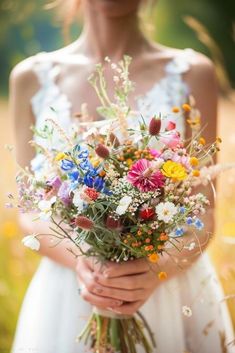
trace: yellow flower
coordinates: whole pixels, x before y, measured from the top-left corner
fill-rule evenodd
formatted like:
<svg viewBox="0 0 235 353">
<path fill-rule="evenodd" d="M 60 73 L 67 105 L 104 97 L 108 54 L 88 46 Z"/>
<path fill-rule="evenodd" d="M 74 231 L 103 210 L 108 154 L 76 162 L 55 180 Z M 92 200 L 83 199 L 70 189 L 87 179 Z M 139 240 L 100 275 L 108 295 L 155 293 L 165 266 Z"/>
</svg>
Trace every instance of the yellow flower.
<svg viewBox="0 0 235 353">
<path fill-rule="evenodd" d="M 165 272 L 159 272 L 158 274 L 158 278 L 161 280 L 163 280 L 167 279 L 167 273 Z"/>
<path fill-rule="evenodd" d="M 178 181 L 183 180 L 187 177 L 187 173 L 185 168 L 182 164 L 168 160 L 168 161 L 164 163 L 161 170 L 164 175 L 169 178 L 171 178 L 175 181 Z"/>
<path fill-rule="evenodd" d="M 60 152 L 56 155 L 55 160 L 56 161 L 60 161 L 67 157 L 65 153 L 61 152 Z"/>
<path fill-rule="evenodd" d="M 126 161 L 126 162 L 129 168 L 130 167 L 131 167 L 133 163 L 133 160 L 130 158 L 129 157 Z"/>
<path fill-rule="evenodd" d="M 191 157 L 190 160 L 190 164 L 193 166 L 198 166 L 199 162 L 197 158 L 195 157 Z"/>
<path fill-rule="evenodd" d="M 154 253 L 150 255 L 149 258 L 150 262 L 155 263 L 157 263 L 159 259 L 159 255 L 156 253 Z"/>
</svg>

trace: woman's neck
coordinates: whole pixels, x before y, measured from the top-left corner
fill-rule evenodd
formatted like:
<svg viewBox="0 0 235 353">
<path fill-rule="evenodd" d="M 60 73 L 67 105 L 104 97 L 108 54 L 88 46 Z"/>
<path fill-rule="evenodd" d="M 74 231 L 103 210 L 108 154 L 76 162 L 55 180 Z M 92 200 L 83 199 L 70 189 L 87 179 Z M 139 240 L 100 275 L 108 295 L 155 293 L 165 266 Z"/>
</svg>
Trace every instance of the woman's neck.
<svg viewBox="0 0 235 353">
<path fill-rule="evenodd" d="M 109 18 L 94 11 L 90 8 L 84 8 L 84 14 L 86 19 L 83 31 L 79 39 L 80 52 L 82 50 L 85 54 L 91 56 L 99 61 L 104 59 L 107 56 L 114 61 L 118 61 L 125 54 L 134 56 L 136 52 L 140 53 L 146 46 L 149 46 L 149 42 L 144 36 L 139 27 L 139 22 L 138 15 L 132 13 L 128 16 L 115 18 Z"/>
</svg>

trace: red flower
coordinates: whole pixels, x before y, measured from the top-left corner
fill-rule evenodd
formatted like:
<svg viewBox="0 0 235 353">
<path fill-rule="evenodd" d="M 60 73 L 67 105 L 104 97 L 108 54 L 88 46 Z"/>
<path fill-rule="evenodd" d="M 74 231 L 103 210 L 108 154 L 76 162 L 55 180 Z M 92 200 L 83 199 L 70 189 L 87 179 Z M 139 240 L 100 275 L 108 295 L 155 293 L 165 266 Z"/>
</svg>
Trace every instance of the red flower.
<svg viewBox="0 0 235 353">
<path fill-rule="evenodd" d="M 110 215 L 108 215 L 105 223 L 107 228 L 114 230 L 116 229 L 120 229 L 121 227 L 121 223 L 120 219 L 116 219 L 114 218 Z"/>
<path fill-rule="evenodd" d="M 176 128 L 176 124 L 174 122 L 170 121 L 169 121 L 167 125 L 166 130 L 169 131 L 174 130 Z"/>
<path fill-rule="evenodd" d="M 91 230 L 94 226 L 94 222 L 88 218 L 84 216 L 78 216 L 77 218 L 76 216 L 75 222 L 76 226 L 85 230 Z"/>
<path fill-rule="evenodd" d="M 147 208 L 140 210 L 139 217 L 144 220 L 148 220 L 153 218 L 155 214 L 154 209 L 150 207 L 148 208 Z"/>
<path fill-rule="evenodd" d="M 149 127 L 149 134 L 153 136 L 155 136 L 159 134 L 161 127 L 161 119 L 159 118 L 153 117 L 150 122 Z"/>
<path fill-rule="evenodd" d="M 99 192 L 98 192 L 93 188 L 91 188 L 87 187 L 84 191 L 84 192 L 91 200 L 95 201 L 98 197 L 99 196 Z"/>
<path fill-rule="evenodd" d="M 96 154 L 100 157 L 104 159 L 107 159 L 108 158 L 110 153 L 108 148 L 106 146 L 102 144 L 98 144 L 98 145 L 95 150 Z"/>
</svg>

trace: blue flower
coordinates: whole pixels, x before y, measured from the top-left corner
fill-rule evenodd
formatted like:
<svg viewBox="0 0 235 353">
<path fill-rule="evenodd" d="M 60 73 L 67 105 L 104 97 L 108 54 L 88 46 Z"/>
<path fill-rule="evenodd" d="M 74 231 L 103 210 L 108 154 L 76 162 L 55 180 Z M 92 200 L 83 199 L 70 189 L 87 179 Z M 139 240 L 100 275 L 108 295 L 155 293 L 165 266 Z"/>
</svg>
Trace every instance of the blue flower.
<svg viewBox="0 0 235 353">
<path fill-rule="evenodd" d="M 82 170 L 89 171 L 91 173 L 93 170 L 94 169 L 92 165 L 89 161 L 90 160 L 83 160 L 79 165 Z"/>
<path fill-rule="evenodd" d="M 87 173 L 84 177 L 83 181 L 85 185 L 89 187 L 93 187 L 93 177 L 88 174 Z"/>
<path fill-rule="evenodd" d="M 74 148 L 74 152 L 77 152 L 77 157 L 80 159 L 87 159 L 89 155 L 89 151 L 84 147 L 77 144 Z"/>
<path fill-rule="evenodd" d="M 101 191 L 103 189 L 104 185 L 105 184 L 103 179 L 101 177 L 97 177 L 94 179 L 94 183 L 93 186 L 97 191 Z"/>
<path fill-rule="evenodd" d="M 77 181 L 79 177 L 79 173 L 76 169 L 75 171 L 71 172 L 68 174 L 69 178 L 73 181 Z"/>
<path fill-rule="evenodd" d="M 104 194 L 109 196 L 113 195 L 113 193 L 110 189 L 109 191 L 105 186 L 102 191 Z"/>
<path fill-rule="evenodd" d="M 179 237 L 183 235 L 184 233 L 184 229 L 182 228 L 177 228 L 175 231 L 175 236 Z"/>
<path fill-rule="evenodd" d="M 73 161 L 67 159 L 63 159 L 61 163 L 61 169 L 65 171 L 67 171 L 72 170 L 75 166 L 74 162 L 71 162 Z"/>
<path fill-rule="evenodd" d="M 181 206 L 179 209 L 179 212 L 183 214 L 184 214 L 186 210 L 185 207 Z"/>
<path fill-rule="evenodd" d="M 188 225 L 192 225 L 193 223 L 193 218 L 191 217 L 187 217 L 186 222 Z"/>
<path fill-rule="evenodd" d="M 204 228 L 204 224 L 200 219 L 196 218 L 194 222 L 194 225 L 198 230 L 202 230 Z"/>
</svg>

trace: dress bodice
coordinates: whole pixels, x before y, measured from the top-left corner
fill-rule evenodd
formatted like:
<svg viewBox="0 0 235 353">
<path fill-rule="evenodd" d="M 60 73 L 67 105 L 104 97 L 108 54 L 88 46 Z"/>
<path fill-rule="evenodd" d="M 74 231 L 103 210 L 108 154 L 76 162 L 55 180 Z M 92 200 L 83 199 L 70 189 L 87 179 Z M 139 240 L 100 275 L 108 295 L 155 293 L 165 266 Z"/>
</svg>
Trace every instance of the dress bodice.
<svg viewBox="0 0 235 353">
<path fill-rule="evenodd" d="M 153 85 L 151 89 L 143 95 L 135 97 L 136 109 L 137 107 L 136 119 L 131 118 L 131 127 L 134 128 L 143 116 L 147 123 L 151 117 L 160 113 L 163 115 L 168 114 L 170 120 L 175 121 L 177 130 L 184 136 L 185 130 L 185 124 L 182 118 L 173 114 L 169 115 L 173 106 L 179 106 L 185 102 L 189 93 L 189 88 L 183 79 L 183 74 L 189 70 L 195 56 L 195 52 L 191 49 L 185 49 L 179 53 L 167 63 L 164 69 L 164 77 Z M 72 105 L 66 94 L 62 93 L 57 83 L 57 77 L 60 73 L 60 67 L 47 57 L 45 53 L 39 53 L 36 57 L 34 71 L 40 84 L 40 88 L 32 98 L 31 102 L 32 108 L 35 118 L 35 127 L 40 130 L 45 123 L 45 120 L 51 117 L 57 120 L 61 127 L 67 130 L 71 126 L 72 120 Z M 42 145 L 45 144 L 45 140 L 41 140 L 39 136 L 34 136 L 35 140 Z M 58 146 L 59 141 L 55 139 L 52 144 Z M 163 130 L 167 122 L 167 118 L 162 125 Z M 51 108 L 57 113 L 54 114 Z M 98 122 L 102 125 L 102 120 Z"/>
</svg>

